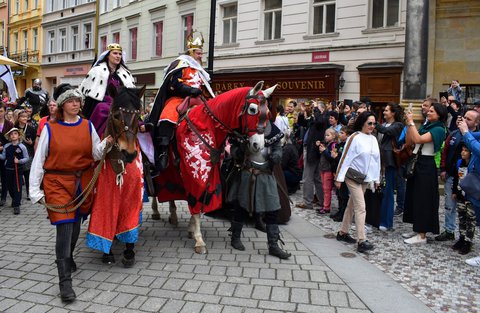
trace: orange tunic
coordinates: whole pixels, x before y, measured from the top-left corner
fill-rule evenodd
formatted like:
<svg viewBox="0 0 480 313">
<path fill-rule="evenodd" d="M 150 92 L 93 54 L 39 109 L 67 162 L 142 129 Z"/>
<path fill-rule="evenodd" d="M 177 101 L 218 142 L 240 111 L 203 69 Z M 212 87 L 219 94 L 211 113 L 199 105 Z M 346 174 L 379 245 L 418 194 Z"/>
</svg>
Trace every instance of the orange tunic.
<svg viewBox="0 0 480 313">
<path fill-rule="evenodd" d="M 92 142 L 90 124 L 88 120 L 80 119 L 77 123 L 69 124 L 58 122 L 46 124 L 49 134 L 49 152 L 44 164 L 45 174 L 43 180 L 43 187 L 45 194 L 45 199 L 47 203 L 60 205 L 68 203 L 76 197 L 88 184 L 92 178 L 94 169 L 94 160 L 92 154 Z M 57 224 L 69 222 L 73 222 L 82 215 L 88 215 L 92 202 L 93 194 L 90 194 L 85 202 L 76 211 L 68 213 L 58 213 L 48 210 L 49 218 L 52 224 Z"/>
</svg>

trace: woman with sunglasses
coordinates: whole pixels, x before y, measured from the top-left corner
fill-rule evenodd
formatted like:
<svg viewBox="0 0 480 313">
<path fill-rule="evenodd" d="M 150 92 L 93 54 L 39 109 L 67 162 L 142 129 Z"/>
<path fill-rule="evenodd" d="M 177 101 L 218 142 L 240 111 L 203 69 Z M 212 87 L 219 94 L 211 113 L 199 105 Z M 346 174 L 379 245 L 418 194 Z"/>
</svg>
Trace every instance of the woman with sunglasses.
<svg viewBox="0 0 480 313">
<path fill-rule="evenodd" d="M 340 189 L 342 182 L 346 182 L 350 195 L 340 229 L 337 234 L 337 240 L 353 244 L 357 242 L 357 251 L 364 253 L 375 247 L 366 239 L 365 228 L 366 209 L 364 195 L 367 188 L 376 189 L 380 183 L 380 154 L 378 142 L 376 138 L 372 133 L 377 125 L 375 115 L 371 112 L 367 111 L 360 114 L 356 119 L 353 128 L 355 133 L 350 136 L 346 143 L 344 152 L 338 166 L 335 181 L 336 189 Z M 348 234 L 353 219 L 353 215 L 355 215 L 355 220 L 357 236 L 357 241 Z M 362 176 L 366 176 L 362 179 L 354 179 L 353 176 Z"/>
<path fill-rule="evenodd" d="M 101 54 L 82 82 L 79 88 L 85 97 L 85 103 L 82 112 L 86 119 L 90 119 L 100 137 L 102 137 L 106 125 L 109 109 L 117 90 L 123 86 L 129 88 L 135 88 L 134 79 L 124 62 L 123 51 L 121 46 L 115 42 L 107 46 L 107 50 Z"/>
<path fill-rule="evenodd" d="M 437 169 L 434 157 L 436 153 L 440 150 L 445 139 L 447 132 L 445 125 L 448 113 L 446 108 L 441 103 L 433 103 L 427 113 L 427 121 L 418 131 L 413 121 L 413 112 L 409 111 L 406 115 L 407 130 L 406 141 L 415 144 L 414 154 L 419 154 L 413 176 L 407 179 L 405 205 L 403 217 L 403 222 L 413 224 L 413 233 L 403 234 L 405 244 L 424 244 L 427 242 L 426 233 L 431 232 L 435 234 L 439 234 L 439 189 Z"/>
</svg>

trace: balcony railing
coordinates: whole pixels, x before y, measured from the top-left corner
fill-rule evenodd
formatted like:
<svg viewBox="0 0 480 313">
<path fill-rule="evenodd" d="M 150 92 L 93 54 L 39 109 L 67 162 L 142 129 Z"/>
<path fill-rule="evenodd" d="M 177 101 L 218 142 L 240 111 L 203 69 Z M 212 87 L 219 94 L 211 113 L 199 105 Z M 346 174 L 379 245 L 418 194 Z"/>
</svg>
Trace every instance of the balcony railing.
<svg viewBox="0 0 480 313">
<path fill-rule="evenodd" d="M 39 63 L 39 51 L 37 50 L 23 50 L 18 53 L 14 54 L 11 54 L 10 58 L 18 62 L 25 63 Z"/>
</svg>

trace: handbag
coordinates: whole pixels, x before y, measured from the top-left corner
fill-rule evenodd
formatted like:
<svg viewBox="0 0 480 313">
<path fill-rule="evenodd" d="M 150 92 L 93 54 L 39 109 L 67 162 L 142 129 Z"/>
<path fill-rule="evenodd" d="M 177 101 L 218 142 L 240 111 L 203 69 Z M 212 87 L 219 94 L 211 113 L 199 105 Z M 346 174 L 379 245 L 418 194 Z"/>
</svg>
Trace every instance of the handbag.
<svg viewBox="0 0 480 313">
<path fill-rule="evenodd" d="M 463 178 L 459 181 L 459 185 L 468 197 L 471 197 L 478 201 L 480 201 L 480 176 L 478 173 L 474 172 L 470 172 Z"/>
<path fill-rule="evenodd" d="M 345 177 L 350 179 L 359 184 L 362 184 L 364 181 L 366 177 L 366 174 L 364 174 L 350 167 L 349 167 L 346 172 Z"/>
<path fill-rule="evenodd" d="M 393 155 L 394 157 L 395 164 L 398 168 L 406 164 L 413 153 L 413 146 L 405 144 L 401 145 L 401 147 L 397 148 L 395 144 L 395 140 L 392 140 Z"/>
<path fill-rule="evenodd" d="M 407 164 L 406 165 L 406 177 L 409 178 L 413 177 L 415 173 L 416 164 L 419 156 L 421 155 L 422 147 L 423 149 L 423 144 L 422 144 L 419 149 L 417 153 L 410 157 L 410 158 Z"/>
<path fill-rule="evenodd" d="M 381 206 L 383 199 L 383 192 L 380 188 L 375 190 L 375 192 L 368 188 L 367 189 L 364 195 L 366 212 L 365 223 L 373 226 L 378 228 L 380 226 L 381 216 Z"/>
</svg>

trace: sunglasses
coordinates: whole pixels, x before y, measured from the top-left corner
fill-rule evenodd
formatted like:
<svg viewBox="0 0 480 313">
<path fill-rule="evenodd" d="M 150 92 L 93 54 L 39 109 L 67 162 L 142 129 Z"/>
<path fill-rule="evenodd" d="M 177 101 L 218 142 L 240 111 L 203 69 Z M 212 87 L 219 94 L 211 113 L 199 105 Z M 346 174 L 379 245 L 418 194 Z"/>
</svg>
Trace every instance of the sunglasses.
<svg viewBox="0 0 480 313">
<path fill-rule="evenodd" d="M 377 124 L 377 122 L 367 122 L 367 125 L 370 126 L 376 126 Z"/>
</svg>

